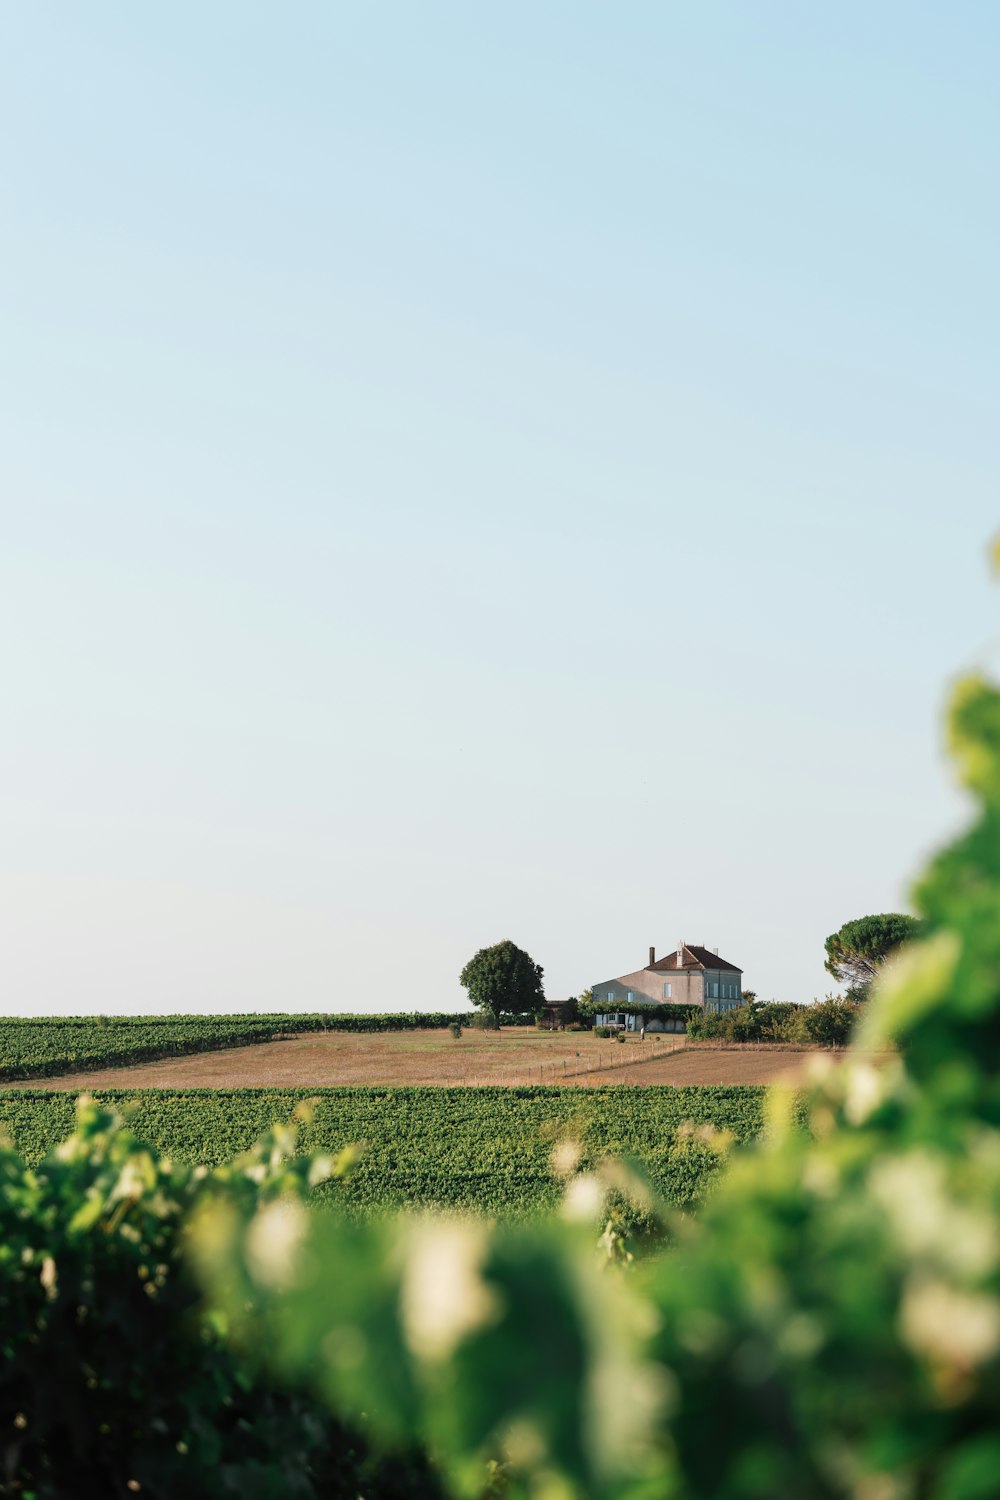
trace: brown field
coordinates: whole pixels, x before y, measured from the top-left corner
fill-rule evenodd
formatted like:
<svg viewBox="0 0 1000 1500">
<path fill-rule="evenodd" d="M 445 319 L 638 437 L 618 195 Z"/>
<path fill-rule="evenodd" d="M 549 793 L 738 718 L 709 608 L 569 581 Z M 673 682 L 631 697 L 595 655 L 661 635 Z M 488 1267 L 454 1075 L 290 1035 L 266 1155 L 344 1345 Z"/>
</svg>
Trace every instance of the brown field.
<svg viewBox="0 0 1000 1500">
<path fill-rule="evenodd" d="M 497 1034 L 467 1030 L 459 1040 L 445 1030 L 368 1034 L 342 1033 L 310 1034 L 291 1039 L 140 1064 L 136 1066 L 70 1074 L 7 1087 L 62 1089 L 153 1088 L 319 1087 L 337 1085 L 431 1085 L 448 1086 L 558 1084 L 589 1086 L 619 1083 L 638 1085 L 764 1084 L 801 1075 L 810 1057 L 822 1050 L 779 1046 L 688 1044 L 682 1036 L 628 1036 L 623 1044 L 584 1032 L 540 1032 L 533 1028 L 508 1028 Z"/>
</svg>

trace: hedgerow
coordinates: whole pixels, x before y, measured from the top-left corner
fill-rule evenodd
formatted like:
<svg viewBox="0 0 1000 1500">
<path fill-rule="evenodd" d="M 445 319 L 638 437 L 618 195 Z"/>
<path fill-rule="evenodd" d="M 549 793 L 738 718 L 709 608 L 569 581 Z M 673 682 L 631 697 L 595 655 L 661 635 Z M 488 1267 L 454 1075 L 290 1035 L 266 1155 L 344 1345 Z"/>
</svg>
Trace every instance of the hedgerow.
<svg viewBox="0 0 1000 1500">
<path fill-rule="evenodd" d="M 863 1013 L 863 1004 L 849 998 L 833 996 L 809 1005 L 787 1002 L 760 1002 L 746 995 L 739 1005 L 727 1012 L 700 1011 L 689 1020 L 687 1034 L 696 1040 L 723 1039 L 739 1043 L 754 1042 L 779 1042 L 838 1047 L 846 1046 Z"/>
</svg>

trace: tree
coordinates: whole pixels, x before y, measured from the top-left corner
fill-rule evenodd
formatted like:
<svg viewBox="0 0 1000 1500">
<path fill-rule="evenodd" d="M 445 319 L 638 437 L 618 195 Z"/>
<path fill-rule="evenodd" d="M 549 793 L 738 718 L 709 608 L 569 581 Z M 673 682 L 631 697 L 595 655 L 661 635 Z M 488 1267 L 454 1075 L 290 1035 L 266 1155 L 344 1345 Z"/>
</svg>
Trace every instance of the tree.
<svg viewBox="0 0 1000 1500">
<path fill-rule="evenodd" d="M 825 968 L 839 982 L 847 985 L 852 998 L 865 999 L 870 986 L 888 956 L 903 943 L 921 935 L 922 923 L 916 919 L 900 912 L 865 916 L 847 922 L 836 932 L 827 937 L 825 944 L 826 955 Z"/>
<path fill-rule="evenodd" d="M 471 1003 L 485 1011 L 493 1012 L 499 1024 L 504 1015 L 535 1010 L 544 1000 L 542 981 L 543 969 L 526 953 L 508 939 L 490 947 L 479 950 L 463 969 L 459 981 L 467 989 Z"/>
</svg>

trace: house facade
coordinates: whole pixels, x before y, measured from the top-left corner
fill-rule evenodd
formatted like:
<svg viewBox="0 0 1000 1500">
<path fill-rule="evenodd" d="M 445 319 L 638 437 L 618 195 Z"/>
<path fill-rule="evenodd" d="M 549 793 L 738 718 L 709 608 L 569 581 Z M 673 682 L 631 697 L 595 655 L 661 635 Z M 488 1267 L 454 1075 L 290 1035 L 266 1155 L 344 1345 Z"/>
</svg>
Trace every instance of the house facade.
<svg viewBox="0 0 1000 1500">
<path fill-rule="evenodd" d="M 621 1025 L 628 1030 L 677 1031 L 685 1030 L 684 1020 L 666 1013 L 671 1007 L 684 1006 L 719 1012 L 733 1009 L 740 1003 L 742 971 L 735 965 L 719 957 L 718 950 L 679 941 L 674 950 L 664 958 L 656 960 L 654 947 L 649 948 L 649 961 L 645 967 L 628 974 L 594 984 L 592 990 L 596 1025 Z M 631 1007 L 644 1007 L 637 1014 Z"/>
</svg>

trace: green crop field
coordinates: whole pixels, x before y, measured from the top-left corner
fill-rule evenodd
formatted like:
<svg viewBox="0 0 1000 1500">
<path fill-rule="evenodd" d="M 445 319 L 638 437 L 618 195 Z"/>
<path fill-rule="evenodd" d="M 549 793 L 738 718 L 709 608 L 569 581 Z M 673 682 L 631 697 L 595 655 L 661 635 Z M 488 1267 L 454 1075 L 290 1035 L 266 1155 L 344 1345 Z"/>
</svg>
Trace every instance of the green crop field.
<svg viewBox="0 0 1000 1500">
<path fill-rule="evenodd" d="M 762 1131 L 765 1089 L 756 1087 L 646 1088 L 615 1087 L 591 1090 L 552 1088 L 343 1088 L 288 1090 L 101 1091 L 98 1098 L 125 1113 L 131 1131 L 177 1161 L 216 1165 L 249 1148 L 274 1122 L 285 1122 L 305 1099 L 314 1101 L 311 1118 L 299 1128 L 299 1144 L 304 1151 L 334 1151 L 355 1142 L 364 1152 L 350 1179 L 327 1188 L 353 1210 L 364 1213 L 417 1206 L 466 1210 L 499 1216 L 520 1215 L 552 1207 L 562 1190 L 549 1165 L 554 1147 L 564 1139 L 579 1142 L 585 1165 L 611 1153 L 637 1160 L 666 1199 L 680 1206 L 697 1202 L 720 1168 L 720 1154 L 698 1132 L 680 1128 L 687 1122 L 728 1132 L 739 1142 L 750 1141 Z M 30 1164 L 72 1131 L 75 1103 L 73 1095 L 27 1090 L 0 1092 L 0 1127 Z"/>
</svg>

